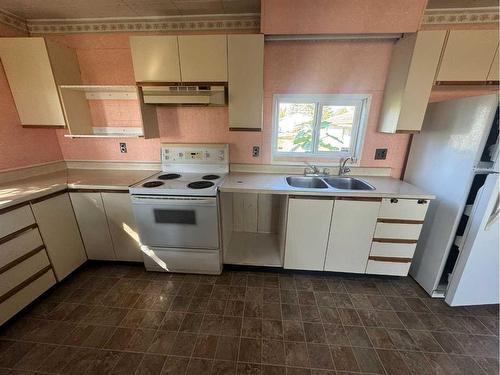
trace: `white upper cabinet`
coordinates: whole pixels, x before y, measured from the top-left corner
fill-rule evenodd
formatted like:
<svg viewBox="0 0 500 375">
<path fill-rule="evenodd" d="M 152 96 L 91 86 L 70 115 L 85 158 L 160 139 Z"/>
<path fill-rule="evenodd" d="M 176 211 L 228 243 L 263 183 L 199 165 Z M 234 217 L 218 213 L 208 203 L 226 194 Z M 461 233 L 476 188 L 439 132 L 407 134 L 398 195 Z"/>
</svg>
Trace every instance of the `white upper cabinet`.
<svg viewBox="0 0 500 375">
<path fill-rule="evenodd" d="M 229 101 L 229 127 L 232 129 L 261 129 L 263 118 L 263 70 L 264 48 L 264 37 L 260 34 L 255 35 L 249 34 L 235 34 L 227 36 L 228 40 L 228 79 Z"/>
<path fill-rule="evenodd" d="M 291 269 L 314 270 L 323 270 L 329 234 L 333 203 L 333 199 L 328 199 L 302 198 L 290 197 L 288 203 L 288 212 L 286 232 L 285 249 L 284 268 Z"/>
<path fill-rule="evenodd" d="M 15 38 L 0 38 L 0 60 L 4 68 L 19 116 L 21 124 L 25 126 L 47 126 L 64 127 L 66 123 L 59 97 L 57 84 L 80 84 L 80 75 L 75 52 L 68 48 L 46 41 L 40 37 L 17 37 Z"/>
<path fill-rule="evenodd" d="M 352 198 L 353 199 L 336 199 L 334 205 L 331 223 L 329 240 L 325 264 L 325 271 L 364 273 L 367 264 L 380 206 L 380 199 L 369 200 Z"/>
<path fill-rule="evenodd" d="M 498 30 L 451 30 L 448 37 L 437 76 L 435 81 L 486 81 L 499 43 L 498 34 Z"/>
<path fill-rule="evenodd" d="M 136 82 L 181 82 L 178 43 L 177 36 L 132 36 L 130 41 L 134 72 Z"/>
<path fill-rule="evenodd" d="M 227 35 L 184 35 L 182 36 L 138 36 L 130 37 L 130 42 L 135 78 L 136 82 L 224 82 L 228 81 L 227 64 Z"/>
<path fill-rule="evenodd" d="M 392 53 L 388 76 L 386 82 L 378 130 L 385 133 L 414 132 L 420 131 L 434 81 L 435 76 L 446 35 L 446 30 L 438 31 L 423 31 L 405 36 L 394 45 Z"/>
<path fill-rule="evenodd" d="M 227 40 L 226 35 L 194 35 L 184 36 L 178 36 L 181 79 L 184 82 L 224 82 L 228 80 L 227 69 Z"/>
</svg>

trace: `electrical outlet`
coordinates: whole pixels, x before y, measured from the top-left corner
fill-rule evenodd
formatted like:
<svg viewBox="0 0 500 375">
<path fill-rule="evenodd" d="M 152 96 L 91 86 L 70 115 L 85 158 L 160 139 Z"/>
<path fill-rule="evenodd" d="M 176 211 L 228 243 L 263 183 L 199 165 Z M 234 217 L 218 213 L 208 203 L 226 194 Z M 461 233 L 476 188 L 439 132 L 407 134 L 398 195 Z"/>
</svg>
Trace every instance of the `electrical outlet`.
<svg viewBox="0 0 500 375">
<path fill-rule="evenodd" d="M 376 149 L 375 154 L 374 160 L 385 160 L 387 156 L 387 148 L 379 148 L 381 149 Z"/>
<path fill-rule="evenodd" d="M 258 146 L 253 146 L 252 151 L 252 157 L 258 157 L 260 153 L 260 147 Z"/>
<path fill-rule="evenodd" d="M 120 153 L 127 153 L 127 147 L 126 143 L 121 143 L 119 144 L 120 148 Z"/>
</svg>

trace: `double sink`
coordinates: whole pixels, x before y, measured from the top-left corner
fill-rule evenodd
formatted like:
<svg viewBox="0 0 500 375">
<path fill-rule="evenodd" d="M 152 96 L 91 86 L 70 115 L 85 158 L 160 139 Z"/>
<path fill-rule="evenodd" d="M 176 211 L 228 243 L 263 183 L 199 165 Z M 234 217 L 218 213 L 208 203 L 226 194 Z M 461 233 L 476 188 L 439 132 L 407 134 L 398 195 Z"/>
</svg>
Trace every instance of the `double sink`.
<svg viewBox="0 0 500 375">
<path fill-rule="evenodd" d="M 361 179 L 350 177 L 338 177 L 330 176 L 332 177 L 300 176 L 286 176 L 286 181 L 289 186 L 298 188 L 321 189 L 333 188 L 343 190 L 366 190 L 371 191 L 376 189 L 372 185 Z"/>
</svg>

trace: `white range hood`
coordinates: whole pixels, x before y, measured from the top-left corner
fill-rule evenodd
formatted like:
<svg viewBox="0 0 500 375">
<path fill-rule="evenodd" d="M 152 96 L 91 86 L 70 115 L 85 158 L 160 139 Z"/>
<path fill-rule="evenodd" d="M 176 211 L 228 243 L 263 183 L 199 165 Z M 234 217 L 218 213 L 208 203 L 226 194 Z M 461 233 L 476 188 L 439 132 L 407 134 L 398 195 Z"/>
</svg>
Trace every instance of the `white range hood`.
<svg viewBox="0 0 500 375">
<path fill-rule="evenodd" d="M 167 105 L 192 105 L 215 106 L 223 106 L 227 104 L 226 86 L 222 85 L 216 85 L 204 84 L 202 85 L 145 85 L 141 86 L 143 102 L 146 104 Z"/>
</svg>

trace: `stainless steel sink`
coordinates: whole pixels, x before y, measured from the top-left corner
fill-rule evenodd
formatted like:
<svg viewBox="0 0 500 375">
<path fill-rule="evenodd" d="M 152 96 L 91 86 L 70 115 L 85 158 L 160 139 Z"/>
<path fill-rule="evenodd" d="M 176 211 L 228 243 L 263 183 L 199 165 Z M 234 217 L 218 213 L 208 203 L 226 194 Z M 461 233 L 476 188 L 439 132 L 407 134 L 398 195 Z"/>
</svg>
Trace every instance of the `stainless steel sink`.
<svg viewBox="0 0 500 375">
<path fill-rule="evenodd" d="M 333 188 L 345 190 L 375 190 L 375 187 L 364 181 L 360 179 L 349 177 L 328 177 L 323 180 Z"/>
<path fill-rule="evenodd" d="M 289 186 L 300 188 L 308 188 L 321 189 L 328 188 L 328 185 L 320 178 L 316 177 L 294 176 L 286 176 L 286 181 Z"/>
</svg>

